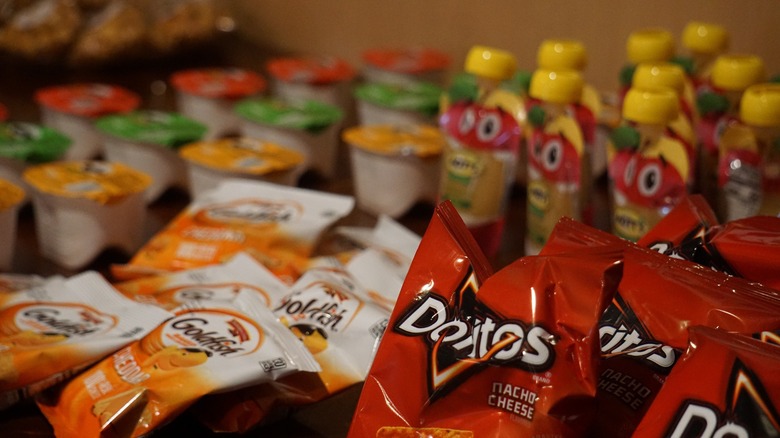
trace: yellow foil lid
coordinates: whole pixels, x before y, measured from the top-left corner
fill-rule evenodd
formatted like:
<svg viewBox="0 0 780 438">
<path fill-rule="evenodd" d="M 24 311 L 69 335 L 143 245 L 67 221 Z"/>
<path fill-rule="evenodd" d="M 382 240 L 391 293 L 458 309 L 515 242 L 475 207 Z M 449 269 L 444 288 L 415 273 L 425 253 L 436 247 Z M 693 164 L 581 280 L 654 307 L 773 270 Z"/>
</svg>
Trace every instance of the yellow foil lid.
<svg viewBox="0 0 780 438">
<path fill-rule="evenodd" d="M 712 84 L 718 88 L 730 91 L 742 91 L 752 85 L 762 82 L 766 79 L 766 72 L 764 62 L 759 56 L 752 55 L 728 54 L 719 56 L 716 60 L 712 70 L 711 77 Z"/>
<path fill-rule="evenodd" d="M 663 62 L 671 60 L 674 55 L 674 39 L 671 33 L 663 29 L 657 28 L 648 28 L 634 31 L 628 36 L 626 48 L 628 60 L 633 64 L 637 64 L 645 62 Z"/>
<path fill-rule="evenodd" d="M 384 155 L 417 156 L 423 158 L 441 154 L 445 144 L 445 138 L 437 127 L 429 125 L 397 126 L 399 125 L 362 125 L 345 130 L 342 136 L 343 140 L 353 146 L 374 153 Z"/>
<path fill-rule="evenodd" d="M 517 62 L 515 57 L 510 52 L 495 48 L 484 46 L 475 46 L 470 49 L 467 55 L 465 62 L 465 71 L 475 75 L 499 81 L 506 80 L 512 77 L 517 67 Z"/>
<path fill-rule="evenodd" d="M 682 40 L 684 46 L 693 52 L 708 54 L 718 54 L 727 50 L 729 43 L 729 34 L 723 26 L 715 24 L 694 21 L 687 24 L 683 31 Z"/>
<path fill-rule="evenodd" d="M 538 49 L 537 58 L 537 63 L 539 68 L 553 70 L 574 70 L 581 71 L 587 66 L 587 54 L 585 46 L 580 41 L 560 39 L 550 39 L 542 42 Z"/>
<path fill-rule="evenodd" d="M 227 138 L 214 141 L 192 143 L 183 147 L 179 152 L 180 156 L 186 160 L 204 167 L 230 172 L 246 174 L 264 175 L 277 171 L 289 170 L 303 163 L 305 156 L 298 152 L 279 145 L 252 138 L 241 137 L 239 138 Z"/>
<path fill-rule="evenodd" d="M 582 77 L 578 72 L 571 70 L 557 70 L 538 69 L 533 73 L 530 85 L 529 94 L 533 97 L 548 102 L 564 104 L 579 102 L 582 95 L 582 90 L 584 85 Z"/>
<path fill-rule="evenodd" d="M 740 118 L 747 124 L 759 127 L 780 127 L 780 84 L 774 83 L 765 83 L 751 86 L 743 93 L 740 105 Z"/>
<path fill-rule="evenodd" d="M 636 69 L 632 81 L 632 86 L 639 88 L 647 88 L 647 89 L 660 87 L 671 88 L 680 95 L 684 92 L 685 86 L 685 73 L 682 67 L 676 64 L 668 63 L 640 63 Z"/>
<path fill-rule="evenodd" d="M 661 125 L 666 125 L 678 117 L 679 113 L 679 98 L 676 92 L 668 88 L 644 89 L 636 88 L 632 87 L 625 96 L 622 113 L 624 119 L 642 124 Z"/>
<path fill-rule="evenodd" d="M 6 180 L 0 179 L 0 212 L 20 204 L 25 196 L 24 190 L 18 186 Z"/>
<path fill-rule="evenodd" d="M 63 162 L 55 162 L 29 167 L 23 173 L 24 180 L 38 191 L 52 195 L 69 198 L 82 198 L 92 200 L 101 204 L 109 204 L 120 201 L 129 195 L 142 192 L 152 183 L 152 178 L 146 174 L 117 162 L 91 161 L 67 161 Z"/>
</svg>

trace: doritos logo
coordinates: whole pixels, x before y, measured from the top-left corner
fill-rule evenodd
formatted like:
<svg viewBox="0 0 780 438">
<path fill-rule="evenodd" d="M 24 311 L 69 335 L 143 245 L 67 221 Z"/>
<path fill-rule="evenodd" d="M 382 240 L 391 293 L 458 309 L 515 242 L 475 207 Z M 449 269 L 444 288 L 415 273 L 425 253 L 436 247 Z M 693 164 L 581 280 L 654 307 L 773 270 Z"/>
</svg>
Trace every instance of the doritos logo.
<svg viewBox="0 0 780 438">
<path fill-rule="evenodd" d="M 720 412 L 716 406 L 694 400 L 686 400 L 664 436 L 670 438 L 694 438 L 737 437 L 743 438 L 780 436 L 780 418 L 767 393 L 757 376 L 741 362 L 737 360 L 732 371 L 726 396 L 726 412 Z"/>
<path fill-rule="evenodd" d="M 430 347 L 429 362 L 429 389 L 432 400 L 444 395 L 469 376 L 488 365 L 514 366 L 533 373 L 547 371 L 554 363 L 556 337 L 542 326 L 504 318 L 476 300 L 477 282 L 472 272 L 461 285 L 450 303 L 440 296 L 432 293 L 414 303 L 396 323 L 393 330 L 407 337 L 423 337 Z"/>
</svg>

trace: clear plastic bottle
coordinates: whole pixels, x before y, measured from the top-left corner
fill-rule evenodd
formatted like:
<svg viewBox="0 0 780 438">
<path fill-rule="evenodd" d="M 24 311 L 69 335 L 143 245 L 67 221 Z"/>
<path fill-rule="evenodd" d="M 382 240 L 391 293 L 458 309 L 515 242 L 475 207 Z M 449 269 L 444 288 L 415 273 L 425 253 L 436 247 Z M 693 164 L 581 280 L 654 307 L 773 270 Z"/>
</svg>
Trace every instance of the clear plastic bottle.
<svg viewBox="0 0 780 438">
<path fill-rule="evenodd" d="M 585 151 L 589 156 L 588 160 L 591 164 L 590 175 L 594 179 L 602 175 L 606 168 L 606 154 L 605 147 L 608 134 L 606 129 L 600 125 L 603 105 L 600 94 L 594 86 L 584 81 L 580 100 L 572 106 L 571 111 L 579 123 L 583 133 L 585 144 Z M 586 46 L 578 40 L 566 39 L 547 39 L 541 43 L 537 52 L 537 64 L 539 69 L 556 70 L 573 70 L 583 74 L 588 61 Z"/>
<path fill-rule="evenodd" d="M 590 181 L 586 176 L 589 172 L 590 166 L 588 162 L 581 128 L 568 109 L 580 100 L 584 81 L 578 72 L 571 70 L 558 71 L 539 69 L 533 73 L 530 88 L 530 96 L 538 101 L 529 111 L 528 135 L 526 140 L 528 161 L 527 209 L 525 251 L 526 255 L 537 254 L 546 242 L 559 218 L 566 216 L 579 220 L 583 217 L 584 200 L 587 200 Z"/>
<path fill-rule="evenodd" d="M 674 207 L 687 193 L 686 182 L 690 166 L 684 145 L 667 134 L 667 127 L 679 114 L 679 98 L 676 92 L 668 88 L 642 89 L 632 87 L 626 95 L 622 111 L 623 125 L 614 131 L 612 140 L 609 146 L 609 170 L 612 205 L 612 219 L 613 233 L 630 241 L 637 241 Z"/>
<path fill-rule="evenodd" d="M 465 70 L 477 79 L 476 101 L 465 100 L 449 103 L 447 109 L 440 117 L 440 125 L 447 141 L 443 156 L 439 195 L 439 200 L 450 200 L 487 256 L 493 259 L 498 253 L 505 223 L 505 214 L 514 182 L 522 129 L 517 117 L 525 114 L 525 108 L 520 96 L 500 87 L 501 83 L 512 77 L 516 69 L 516 61 L 513 55 L 503 50 L 482 46 L 475 46 L 468 53 L 465 64 Z"/>
<path fill-rule="evenodd" d="M 719 173 L 720 214 L 725 222 L 755 215 L 780 216 L 780 84 L 761 83 L 747 88 L 741 98 L 739 114 L 741 123 L 735 123 L 728 126 L 721 137 L 720 150 Z"/>
<path fill-rule="evenodd" d="M 695 162 L 698 157 L 697 144 L 694 128 L 695 115 L 693 109 L 694 103 L 685 97 L 685 87 L 686 77 L 684 69 L 679 64 L 669 63 L 643 63 L 638 65 L 635 71 L 632 83 L 634 87 L 641 89 L 669 88 L 676 92 L 679 98 L 679 104 L 680 110 L 677 117 L 667 126 L 667 134 L 683 143 L 688 153 L 690 167 L 688 171 L 689 178 L 686 182 L 689 188 L 693 191 L 695 183 Z"/>
<path fill-rule="evenodd" d="M 700 118 L 696 128 L 700 154 L 698 161 L 699 190 L 716 211 L 722 210 L 717 204 L 720 200 L 718 193 L 718 168 L 720 139 L 726 127 L 739 122 L 739 103 L 743 93 L 749 86 L 765 81 L 766 71 L 762 58 L 754 55 L 736 54 L 728 54 L 717 57 L 710 78 L 710 91 L 700 94 L 697 98 L 697 105 Z"/>
<path fill-rule="evenodd" d="M 680 62 L 688 67 L 691 76 L 693 80 L 694 89 L 697 95 L 707 90 L 709 86 L 709 78 L 716 59 L 728 50 L 730 37 L 726 28 L 718 24 L 695 21 L 691 21 L 684 27 L 682 35 L 682 44 L 687 53 L 680 58 Z"/>
</svg>

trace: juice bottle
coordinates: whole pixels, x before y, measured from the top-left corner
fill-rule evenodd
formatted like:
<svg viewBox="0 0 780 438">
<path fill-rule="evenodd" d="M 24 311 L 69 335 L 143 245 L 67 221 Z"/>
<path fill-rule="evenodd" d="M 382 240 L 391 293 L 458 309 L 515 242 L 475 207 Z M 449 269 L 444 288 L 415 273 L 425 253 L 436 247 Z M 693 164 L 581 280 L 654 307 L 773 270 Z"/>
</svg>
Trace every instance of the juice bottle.
<svg viewBox="0 0 780 438">
<path fill-rule="evenodd" d="M 570 110 L 580 125 L 583 134 L 585 145 L 585 152 L 591 165 L 590 174 L 592 178 L 597 178 L 606 170 L 606 157 L 605 146 L 607 134 L 605 129 L 599 129 L 599 123 L 602 112 L 602 103 L 600 94 L 594 86 L 586 82 L 582 86 L 582 95 L 578 102 L 572 105 Z M 587 49 L 581 41 L 566 39 L 547 39 L 540 44 L 537 54 L 537 64 L 540 69 L 557 70 L 574 70 L 583 75 L 587 62 Z"/>
<path fill-rule="evenodd" d="M 500 87 L 501 83 L 512 77 L 516 68 L 516 61 L 513 55 L 503 50 L 482 46 L 475 46 L 468 53 L 464 69 L 476 79 L 476 100 L 463 100 L 451 102 L 440 117 L 440 126 L 447 140 L 443 155 L 439 200 L 450 200 L 489 259 L 495 257 L 499 251 L 505 222 L 505 213 L 515 179 L 522 125 L 518 121 L 518 117 L 525 114 L 525 108 L 521 97 Z"/>
<path fill-rule="evenodd" d="M 739 113 L 741 123 L 735 123 L 728 126 L 721 137 L 718 176 L 720 200 L 720 213 L 725 221 L 729 221 L 756 215 L 780 216 L 780 84 L 766 84 L 751 85 L 742 95 Z"/>
<path fill-rule="evenodd" d="M 717 57 L 710 78 L 710 90 L 697 96 L 697 105 L 700 118 L 696 128 L 700 154 L 698 162 L 699 187 L 702 194 L 717 212 L 723 210 L 716 205 L 719 201 L 718 191 L 718 177 L 719 145 L 721 136 L 727 126 L 738 123 L 739 104 L 743 92 L 750 86 L 764 81 L 766 77 L 765 65 L 759 56 L 739 54 L 728 54 Z"/>
<path fill-rule="evenodd" d="M 526 255 L 537 254 L 545 243 L 558 220 L 564 215 L 582 221 L 584 202 L 590 182 L 586 176 L 589 172 L 582 131 L 576 120 L 569 111 L 570 106 L 579 101 L 582 95 L 583 79 L 578 72 L 571 70 L 554 70 L 538 69 L 533 73 L 529 93 L 538 102 L 529 109 L 528 135 L 526 141 L 528 161 L 527 209 L 525 251 Z"/>
<path fill-rule="evenodd" d="M 689 168 L 687 173 L 689 177 L 686 183 L 689 189 L 693 190 L 695 182 L 695 161 L 698 155 L 696 148 L 697 144 L 694 128 L 694 121 L 695 117 L 693 109 L 695 103 L 685 98 L 685 87 L 686 77 L 684 69 L 680 65 L 673 63 L 642 63 L 636 67 L 633 79 L 633 87 L 642 89 L 669 88 L 675 91 L 679 98 L 679 111 L 677 117 L 667 126 L 667 135 L 679 140 L 685 147 L 688 154 Z"/>
<path fill-rule="evenodd" d="M 612 140 L 608 146 L 610 183 L 612 203 L 612 225 L 614 234 L 631 241 L 637 241 L 674 207 L 686 194 L 689 168 L 688 155 L 683 144 L 667 134 L 667 126 L 679 116 L 679 98 L 676 92 L 668 88 L 643 89 L 631 88 L 626 95 L 622 111 L 623 125 L 614 131 Z"/>
<path fill-rule="evenodd" d="M 626 42 L 626 52 L 627 62 L 621 70 L 619 77 L 619 86 L 618 107 L 622 107 L 622 102 L 626 93 L 631 87 L 636 66 L 641 63 L 669 62 L 673 59 L 675 52 L 675 45 L 673 35 L 668 31 L 661 28 L 643 28 L 631 32 Z"/>
<path fill-rule="evenodd" d="M 716 59 L 728 49 L 729 43 L 729 33 L 722 25 L 697 21 L 690 21 L 683 30 L 682 43 L 687 53 L 683 56 L 679 57 L 677 61 L 685 65 L 693 80 L 693 84 L 696 95 L 708 90 L 710 75 Z"/>
</svg>

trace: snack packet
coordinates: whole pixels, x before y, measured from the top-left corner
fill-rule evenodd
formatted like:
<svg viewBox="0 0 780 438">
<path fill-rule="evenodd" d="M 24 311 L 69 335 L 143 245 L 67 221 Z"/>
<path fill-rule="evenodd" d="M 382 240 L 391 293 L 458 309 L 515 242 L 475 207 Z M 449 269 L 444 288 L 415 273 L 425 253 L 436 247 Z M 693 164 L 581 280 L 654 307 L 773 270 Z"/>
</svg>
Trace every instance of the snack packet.
<svg viewBox="0 0 780 438">
<path fill-rule="evenodd" d="M 257 294 L 244 291 L 232 303 L 193 301 L 177 309 L 174 316 L 142 339 L 118 351 L 70 381 L 38 400 L 38 406 L 52 425 L 57 437 L 139 436 L 146 435 L 182 412 L 199 398 L 211 392 L 228 390 L 272 380 L 300 371 L 318 371 L 317 364 L 290 331 L 279 324 Z"/>
<path fill-rule="evenodd" d="M 613 249 L 613 256 L 623 257 L 623 277 L 612 302 L 602 316 L 599 325 L 602 360 L 597 401 L 599 413 L 593 436 L 606 437 L 626 437 L 632 434 L 688 343 L 687 327 L 701 325 L 751 335 L 780 330 L 780 293 L 772 289 L 695 264 L 662 255 L 571 220 L 562 220 L 558 224 L 551 240 L 543 253 L 576 253 L 584 248 L 603 247 Z"/>
<path fill-rule="evenodd" d="M 171 315 L 167 311 L 131 301 L 120 294 L 97 272 L 87 272 L 67 279 L 56 277 L 30 289 L 0 294 L 0 409 L 32 396 L 65 379 L 108 354 L 146 334 Z"/>
<path fill-rule="evenodd" d="M 389 312 L 373 303 L 362 288 L 334 258 L 329 266 L 323 263 L 306 271 L 285 294 L 271 297 L 274 314 L 308 349 L 322 368 L 318 374 L 297 374 L 281 380 L 231 393 L 211 397 L 196 407 L 197 417 L 213 430 L 221 432 L 244 432 L 291 407 L 308 405 L 322 400 L 364 380 L 386 326 Z"/>
<path fill-rule="evenodd" d="M 590 406 L 596 393 L 598 347 L 597 322 L 620 276 L 620 265 L 597 249 L 583 254 L 522 258 L 491 276 L 483 255 L 450 204 L 444 203 L 437 208 L 413 261 L 384 337 L 363 388 L 348 437 L 511 436 L 576 436 L 585 431 L 592 418 Z"/>
<path fill-rule="evenodd" d="M 780 435 L 780 376 L 777 372 L 780 367 L 780 348 L 745 336 L 705 327 L 693 327 L 689 329 L 690 339 L 687 351 L 680 359 L 634 434 L 638 437 L 655 437 L 659 436 L 680 437 L 698 436 L 715 437 L 770 437 Z"/>
<path fill-rule="evenodd" d="M 290 284 L 303 272 L 320 236 L 328 226 L 351 211 L 355 201 L 351 197 L 261 182 L 260 181 L 229 180 L 195 200 L 164 229 L 147 242 L 126 265 L 113 267 L 112 274 L 122 280 L 149 274 L 196 268 L 225 261 L 240 251 L 245 251 L 265 265 L 272 272 Z"/>
<path fill-rule="evenodd" d="M 646 236 L 639 240 L 638 244 L 669 256 L 691 261 L 733 275 L 759 282 L 775 289 L 780 289 L 780 272 L 777 268 L 777 261 L 780 256 L 780 218 L 768 216 L 757 216 L 719 223 L 713 211 L 701 195 L 690 195 L 671 211 L 668 216 L 651 229 Z"/>
<path fill-rule="evenodd" d="M 256 260 L 245 253 L 238 253 L 235 257 L 223 264 L 155 276 L 151 276 L 114 284 L 117 289 L 130 298 L 143 303 L 152 304 L 167 310 L 172 310 L 191 301 L 233 301 L 241 292 L 250 291 L 257 294 L 267 307 L 271 305 L 271 297 L 285 293 L 289 288 Z"/>
</svg>

